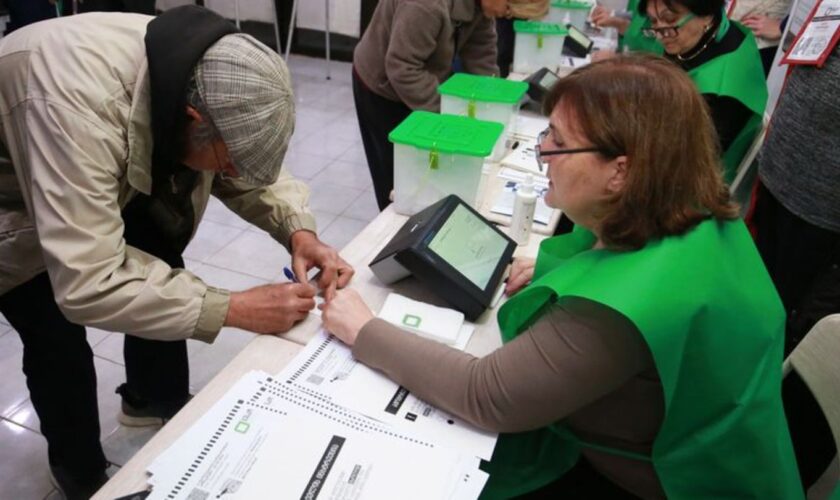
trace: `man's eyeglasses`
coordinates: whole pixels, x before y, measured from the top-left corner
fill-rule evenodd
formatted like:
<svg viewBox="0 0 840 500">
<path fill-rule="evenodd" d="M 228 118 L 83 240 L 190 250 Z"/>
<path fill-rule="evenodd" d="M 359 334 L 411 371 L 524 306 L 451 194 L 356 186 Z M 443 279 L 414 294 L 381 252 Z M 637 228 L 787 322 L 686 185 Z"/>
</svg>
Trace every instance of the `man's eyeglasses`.
<svg viewBox="0 0 840 500">
<path fill-rule="evenodd" d="M 544 156 L 566 154 L 572 154 L 588 152 L 603 152 L 602 149 L 595 147 L 579 148 L 548 150 L 542 150 L 541 145 L 542 143 L 550 133 L 550 129 L 546 129 L 538 135 L 536 147 L 535 148 L 535 155 L 539 170 L 541 173 L 543 170 L 543 162 L 542 157 Z"/>
<path fill-rule="evenodd" d="M 641 32 L 644 37 L 651 38 L 656 38 L 658 37 L 664 39 L 677 37 L 679 33 L 679 29 L 696 16 L 690 12 L 675 24 L 671 26 L 660 27 L 656 28 L 652 27 L 646 27 L 641 29 Z M 650 18 L 648 18 L 648 26 L 650 23 Z"/>
</svg>

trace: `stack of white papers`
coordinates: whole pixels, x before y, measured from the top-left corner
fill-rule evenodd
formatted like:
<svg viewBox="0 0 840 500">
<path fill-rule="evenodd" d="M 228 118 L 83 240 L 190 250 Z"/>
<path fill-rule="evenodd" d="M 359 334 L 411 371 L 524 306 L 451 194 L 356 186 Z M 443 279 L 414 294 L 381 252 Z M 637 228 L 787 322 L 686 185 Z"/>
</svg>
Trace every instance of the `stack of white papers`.
<svg viewBox="0 0 840 500">
<path fill-rule="evenodd" d="M 148 467 L 151 499 L 230 499 L 293 498 L 350 500 L 391 498 L 472 500 L 478 497 L 488 477 L 478 469 L 479 458 L 490 459 L 498 435 L 482 432 L 413 397 L 408 391 L 354 360 L 348 347 L 323 331 L 277 376 L 255 371 L 245 375 L 209 411 Z"/>
<path fill-rule="evenodd" d="M 524 114 L 520 112 L 516 117 L 515 126 L 513 133 L 514 137 L 522 139 L 530 139 L 535 142 L 539 134 L 549 127 L 549 120 L 547 117 Z"/>
<path fill-rule="evenodd" d="M 357 362 L 348 347 L 339 340 L 322 330 L 287 367 L 277 377 L 288 387 L 295 388 L 307 394 L 316 395 L 322 401 L 326 401 L 391 426 L 393 431 L 412 436 L 456 453 L 490 460 L 498 435 L 480 430 L 443 411 L 415 397 L 407 390 L 389 379 L 381 373 Z"/>
<path fill-rule="evenodd" d="M 466 321 L 463 313 L 452 309 L 433 305 L 411 299 L 396 293 L 391 292 L 387 297 L 379 313 L 378 317 L 412 333 L 449 345 L 460 350 L 464 350 L 475 329 L 475 325 Z"/>
<path fill-rule="evenodd" d="M 535 152 L 536 139 L 527 138 L 529 139 L 520 139 L 510 153 L 501 160 L 502 167 L 511 168 L 525 172 L 531 173 L 536 177 L 544 177 L 546 172 L 540 170 L 537 164 Z"/>
</svg>

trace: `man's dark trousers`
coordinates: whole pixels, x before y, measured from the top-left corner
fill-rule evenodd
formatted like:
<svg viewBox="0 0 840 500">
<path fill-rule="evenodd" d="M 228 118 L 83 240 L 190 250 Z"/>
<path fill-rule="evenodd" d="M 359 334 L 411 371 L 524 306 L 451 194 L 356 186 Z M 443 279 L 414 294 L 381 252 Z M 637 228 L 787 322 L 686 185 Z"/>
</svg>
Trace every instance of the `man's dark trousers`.
<svg viewBox="0 0 840 500">
<path fill-rule="evenodd" d="M 101 445 L 95 373 L 92 350 L 87 342 L 84 328 L 68 321 L 57 307 L 47 273 L 41 273 L 29 281 L 0 296 L 0 311 L 17 331 L 23 343 L 23 368 L 33 405 L 41 421 L 41 432 L 47 439 L 50 464 L 62 466 L 76 481 L 85 482 L 100 477 L 106 465 Z M 147 340 L 125 335 L 124 350 L 128 390 L 139 398 L 155 402 L 182 401 L 188 397 L 189 374 L 185 341 L 164 342 Z M 126 226 L 125 239 L 128 244 L 161 258 L 174 268 L 183 267 L 181 254 L 170 247 L 140 205 L 130 204 L 122 213 Z"/>
<path fill-rule="evenodd" d="M 380 96 L 368 89 L 358 76 L 354 67 L 353 72 L 353 93 L 362 140 L 373 184 L 375 195 L 379 209 L 383 210 L 390 202 L 390 194 L 394 186 L 394 159 L 393 146 L 388 139 L 388 134 L 411 113 L 411 109 L 403 103 L 390 100 Z"/>
</svg>

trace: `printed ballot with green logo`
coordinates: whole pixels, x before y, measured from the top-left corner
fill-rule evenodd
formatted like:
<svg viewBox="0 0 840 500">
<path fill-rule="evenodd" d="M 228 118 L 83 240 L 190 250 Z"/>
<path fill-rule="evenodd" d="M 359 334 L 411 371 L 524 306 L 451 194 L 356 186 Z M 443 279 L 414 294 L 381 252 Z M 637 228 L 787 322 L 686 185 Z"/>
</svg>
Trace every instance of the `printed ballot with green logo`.
<svg viewBox="0 0 840 500">
<path fill-rule="evenodd" d="M 556 70 L 561 58 L 563 45 L 568 29 L 558 24 L 516 20 L 513 24 L 515 39 L 513 67 L 513 72 L 528 74 L 535 72 L 544 67 Z"/>
<path fill-rule="evenodd" d="M 590 11 L 593 7 L 593 3 L 585 1 L 569 0 L 555 0 L 550 3 L 549 10 L 544 22 L 559 24 L 563 26 L 570 24 L 582 31 L 586 29 L 586 22 L 589 16 Z"/>
<path fill-rule="evenodd" d="M 501 123 L 505 127 L 504 132 L 497 140 L 490 158 L 493 161 L 499 161 L 505 154 L 505 139 L 511 130 L 516 112 L 520 103 L 528 90 L 528 84 L 524 82 L 508 80 L 495 77 L 456 73 L 438 87 L 438 91 L 441 96 L 441 113 L 465 116 L 482 120 Z"/>
<path fill-rule="evenodd" d="M 502 134 L 504 126 L 499 123 L 452 115 L 445 115 L 422 111 L 414 111 L 389 134 L 389 139 L 394 145 L 394 209 L 400 214 L 411 215 L 451 194 L 457 195 L 474 206 L 480 181 L 483 159 L 490 155 L 496 142 Z"/>
</svg>

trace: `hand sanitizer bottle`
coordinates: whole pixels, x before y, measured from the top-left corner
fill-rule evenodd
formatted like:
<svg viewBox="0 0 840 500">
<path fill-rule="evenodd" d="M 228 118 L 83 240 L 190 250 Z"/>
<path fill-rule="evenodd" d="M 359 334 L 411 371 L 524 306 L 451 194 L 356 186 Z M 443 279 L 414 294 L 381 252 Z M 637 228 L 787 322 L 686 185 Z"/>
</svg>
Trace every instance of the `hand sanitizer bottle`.
<svg viewBox="0 0 840 500">
<path fill-rule="evenodd" d="M 510 237 L 520 245 L 524 245 L 528 243 L 532 228 L 533 221 L 537 197 L 534 187 L 534 182 L 533 175 L 528 174 L 524 184 L 519 184 L 516 191 L 510 229 Z"/>
</svg>

